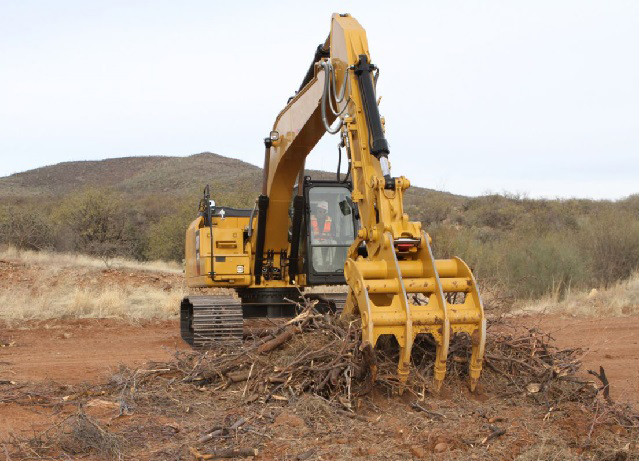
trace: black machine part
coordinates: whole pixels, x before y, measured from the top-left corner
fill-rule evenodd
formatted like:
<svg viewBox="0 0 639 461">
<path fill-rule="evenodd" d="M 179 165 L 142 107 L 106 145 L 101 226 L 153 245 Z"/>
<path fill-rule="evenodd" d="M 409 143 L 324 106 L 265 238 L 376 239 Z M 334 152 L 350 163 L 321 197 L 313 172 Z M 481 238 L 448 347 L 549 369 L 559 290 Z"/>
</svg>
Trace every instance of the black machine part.
<svg viewBox="0 0 639 461">
<path fill-rule="evenodd" d="M 236 290 L 240 298 L 242 305 L 242 310 L 244 318 L 264 317 L 275 318 L 289 318 L 296 315 L 297 302 L 301 302 L 300 295 L 298 288 L 244 288 Z"/>
<path fill-rule="evenodd" d="M 240 301 L 228 296 L 187 296 L 182 300 L 180 312 L 181 336 L 191 347 L 204 347 L 212 343 L 225 343 L 241 341 L 243 337 L 243 326 L 242 309 Z"/>
</svg>

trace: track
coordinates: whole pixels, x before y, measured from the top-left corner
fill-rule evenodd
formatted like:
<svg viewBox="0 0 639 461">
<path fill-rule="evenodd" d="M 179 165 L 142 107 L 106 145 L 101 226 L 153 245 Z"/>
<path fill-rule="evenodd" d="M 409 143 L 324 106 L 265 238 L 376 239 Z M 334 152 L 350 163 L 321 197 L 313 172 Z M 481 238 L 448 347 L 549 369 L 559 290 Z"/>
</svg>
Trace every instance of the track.
<svg viewBox="0 0 639 461">
<path fill-rule="evenodd" d="M 181 337 L 192 347 L 203 347 L 212 342 L 218 343 L 241 342 L 243 337 L 243 319 L 241 302 L 233 297 L 211 296 L 190 296 L 182 300 L 181 307 Z"/>
<path fill-rule="evenodd" d="M 208 344 L 238 342 L 243 340 L 243 311 L 241 301 L 230 296 L 188 296 L 181 301 L 180 324 L 181 335 L 184 341 L 194 348 L 204 347 Z M 317 295 L 317 299 L 326 304 L 326 309 L 339 316 L 343 310 L 347 293 L 327 293 L 325 294 Z M 260 304 L 266 314 L 269 306 Z M 292 305 L 288 302 L 283 304 L 287 306 Z M 253 307 L 258 304 L 248 303 Z"/>
</svg>

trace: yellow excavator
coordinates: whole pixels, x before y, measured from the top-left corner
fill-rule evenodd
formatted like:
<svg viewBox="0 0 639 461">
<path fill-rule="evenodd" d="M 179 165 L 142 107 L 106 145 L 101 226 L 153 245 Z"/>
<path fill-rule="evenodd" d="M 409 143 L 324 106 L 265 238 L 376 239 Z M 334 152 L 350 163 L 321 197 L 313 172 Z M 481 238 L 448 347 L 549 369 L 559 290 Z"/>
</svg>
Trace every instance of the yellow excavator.
<svg viewBox="0 0 639 461">
<path fill-rule="evenodd" d="M 409 376 L 412 345 L 417 335 L 431 334 L 437 345 L 433 375 L 435 389 L 440 388 L 445 376 L 449 342 L 456 333 L 470 334 L 473 349 L 469 365 L 470 388 L 474 391 L 481 373 L 486 331 L 486 321 L 478 287 L 469 267 L 460 259 L 434 260 L 428 234 L 404 212 L 403 197 L 411 182 L 403 176 L 392 177 L 383 119 L 379 114 L 376 86 L 379 70 L 371 61 L 365 30 L 350 14 L 333 14 L 329 37 L 317 49 L 312 63 L 298 91 L 279 114 L 265 142 L 263 186 L 254 209 L 244 210 L 214 204 L 207 186 L 196 217 L 186 232 L 186 275 L 188 287 L 213 287 L 233 289 L 235 296 L 187 296 L 181 303 L 181 332 L 184 340 L 195 347 L 215 342 L 242 339 L 244 318 L 256 317 L 283 317 L 295 315 L 293 300 L 298 299 L 300 288 L 321 285 L 348 285 L 346 296 L 330 295 L 317 297 L 321 306 L 340 312 L 342 316 L 360 316 L 363 347 L 374 347 L 381 335 L 394 335 L 400 348 L 397 376 L 401 387 Z M 345 150 L 349 169 L 344 177 L 338 171 L 336 180 L 318 180 L 305 175 L 305 158 L 326 133 L 338 135 L 340 150 Z"/>
</svg>

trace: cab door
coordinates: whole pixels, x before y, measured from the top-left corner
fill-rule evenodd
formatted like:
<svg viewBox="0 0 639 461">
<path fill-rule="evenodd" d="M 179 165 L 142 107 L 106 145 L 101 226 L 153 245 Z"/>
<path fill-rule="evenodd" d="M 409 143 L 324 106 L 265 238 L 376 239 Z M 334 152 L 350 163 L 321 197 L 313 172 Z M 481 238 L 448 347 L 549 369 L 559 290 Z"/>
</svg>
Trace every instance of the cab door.
<svg viewBox="0 0 639 461">
<path fill-rule="evenodd" d="M 308 285 L 329 284 L 345 284 L 344 267 L 347 257 L 348 250 L 353 242 L 357 229 L 356 211 L 351 200 L 351 184 L 332 181 L 314 181 L 307 179 L 304 184 L 305 204 L 305 249 L 304 264 Z"/>
</svg>

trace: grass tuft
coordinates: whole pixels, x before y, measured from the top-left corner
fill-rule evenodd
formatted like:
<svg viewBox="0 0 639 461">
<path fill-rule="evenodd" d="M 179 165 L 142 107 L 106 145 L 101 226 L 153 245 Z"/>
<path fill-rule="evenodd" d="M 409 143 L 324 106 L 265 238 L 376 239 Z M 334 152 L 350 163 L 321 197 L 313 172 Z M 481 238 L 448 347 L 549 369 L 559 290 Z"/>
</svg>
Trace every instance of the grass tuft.
<svg viewBox="0 0 639 461">
<path fill-rule="evenodd" d="M 579 316 L 606 317 L 618 317 L 635 315 L 639 314 L 639 273 L 636 273 L 628 279 L 618 283 L 609 288 L 600 290 L 594 289 L 589 291 L 569 292 L 562 301 L 557 294 L 546 296 L 540 299 L 526 303 L 516 313 L 523 313 L 538 312 L 556 313 Z"/>
</svg>

